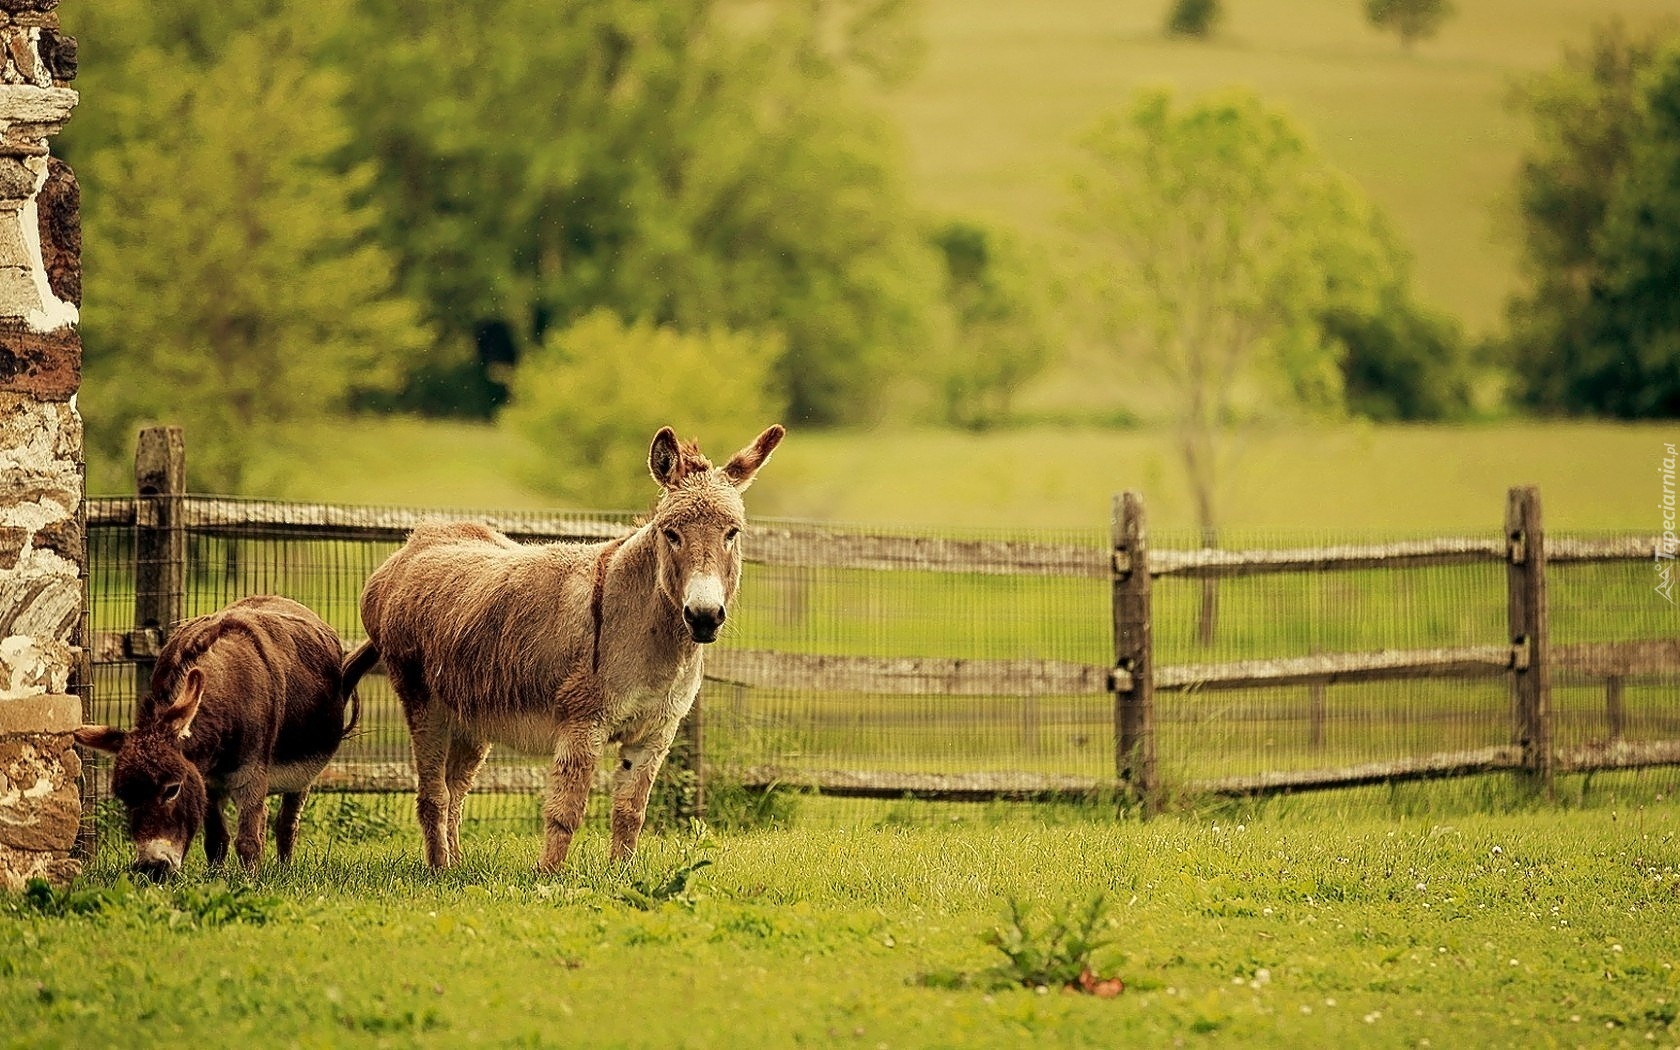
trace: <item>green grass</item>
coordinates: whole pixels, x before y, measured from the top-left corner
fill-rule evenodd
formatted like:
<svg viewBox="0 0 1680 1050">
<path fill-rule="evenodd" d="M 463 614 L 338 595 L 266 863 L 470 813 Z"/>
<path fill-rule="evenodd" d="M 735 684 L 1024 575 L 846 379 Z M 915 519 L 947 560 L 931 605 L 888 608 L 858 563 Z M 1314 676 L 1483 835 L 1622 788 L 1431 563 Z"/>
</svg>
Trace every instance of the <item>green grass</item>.
<svg viewBox="0 0 1680 1050">
<path fill-rule="evenodd" d="M 1416 257 L 1423 298 L 1461 317 L 1474 332 L 1494 327 L 1515 280 L 1514 226 L 1502 213 L 1527 127 L 1504 103 L 1512 77 L 1555 66 L 1566 43 L 1584 44 L 1592 26 L 1617 14 L 1638 30 L 1676 16 L 1671 0 L 1495 0 L 1458 6 L 1436 36 L 1409 51 L 1365 23 L 1362 5 L 1350 0 L 1260 0 L 1224 4 L 1227 23 L 1208 43 L 1165 39 L 1160 32 L 1169 0 L 1126 4 L 1089 0 L 1030 6 L 1003 0 L 926 0 L 922 23 L 930 45 L 922 73 L 887 99 L 905 133 L 917 187 L 928 206 L 942 213 L 983 215 L 1038 233 L 1051 231 L 1063 206 L 1074 140 L 1103 113 L 1123 106 L 1135 88 L 1166 83 L 1191 94 L 1234 83 L 1251 87 L 1298 117 L 1330 161 L 1349 172 L 1389 216 Z"/>
<path fill-rule="evenodd" d="M 312 819 L 293 868 L 212 880 L 195 857 L 180 886 L 130 889 L 108 861 L 69 893 L 0 900 L 0 1005 L 6 1045 L 540 1045 L 665 1047 L 1171 1045 L 1176 1041 L 1227 1046 L 1675 1045 L 1680 1039 L 1680 851 L 1671 799 L 1594 794 L 1589 805 L 1538 809 L 1493 790 L 1505 804 L 1476 815 L 1417 791 L 1222 807 L 1141 824 L 1070 807 L 1039 809 L 1025 822 L 1003 808 L 970 809 L 945 826 L 904 828 L 891 820 L 775 831 L 651 837 L 628 872 L 605 864 L 601 828 L 586 828 L 573 869 L 558 878 L 532 875 L 536 835 L 468 827 L 466 868 L 434 876 L 419 865 L 413 827 L 352 829 L 336 842 Z M 1042 917 L 1075 910 L 1100 893 L 1106 919 L 1094 966 L 1127 984 L 1116 1000 L 1009 986 L 993 973 L 1003 957 L 985 941 L 1014 899 Z"/>
</svg>

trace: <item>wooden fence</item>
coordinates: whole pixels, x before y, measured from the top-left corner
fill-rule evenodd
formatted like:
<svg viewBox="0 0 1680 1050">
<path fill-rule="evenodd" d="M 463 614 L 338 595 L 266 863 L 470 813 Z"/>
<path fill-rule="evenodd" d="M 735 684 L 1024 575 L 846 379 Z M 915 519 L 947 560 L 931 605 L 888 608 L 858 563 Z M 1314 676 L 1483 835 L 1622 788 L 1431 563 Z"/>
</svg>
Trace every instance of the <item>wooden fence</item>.
<svg viewBox="0 0 1680 1050">
<path fill-rule="evenodd" d="M 1622 683 L 1634 675 L 1680 679 L 1680 637 L 1552 645 L 1548 619 L 1548 570 L 1562 564 L 1651 561 L 1662 555 L 1659 538 L 1548 541 L 1537 489 L 1512 488 L 1501 538 L 1460 538 L 1277 550 L 1151 549 L 1142 496 L 1131 491 L 1114 499 L 1110 549 L 1004 540 L 885 535 L 763 524 L 753 530 L 746 556 L 757 564 L 859 570 L 1068 577 L 1110 581 L 1114 661 L 1107 665 L 1036 659 L 911 658 L 882 655 L 824 655 L 719 646 L 708 653 L 707 679 L 740 687 L 889 696 L 1057 697 L 1112 694 L 1113 776 L 1068 776 L 1021 772 L 927 773 L 791 767 L 773 763 L 706 769 L 749 787 L 806 787 L 837 795 L 966 799 L 1084 795 L 1120 790 L 1151 811 L 1161 806 L 1165 791 L 1245 795 L 1510 770 L 1544 791 L 1558 772 L 1680 764 L 1680 739 L 1626 741 L 1620 734 Z M 1155 659 L 1153 595 L 1161 579 L 1221 580 L 1265 574 L 1320 574 L 1367 570 L 1392 572 L 1474 563 L 1504 564 L 1509 636 L 1465 647 L 1330 653 L 1200 664 L 1159 665 Z M 1156 696 L 1168 692 L 1205 692 L 1408 679 L 1497 679 L 1509 681 L 1513 723 L 1510 741 L 1494 746 L 1335 767 L 1163 783 L 1157 751 Z M 427 513 L 320 504 L 254 504 L 192 496 L 183 492 L 181 432 L 163 427 L 141 435 L 134 498 L 99 501 L 87 520 L 88 529 L 133 529 L 133 628 L 87 638 L 94 659 L 132 663 L 140 690 L 169 626 L 184 615 L 187 537 L 236 535 L 399 542 Z M 1602 681 L 1607 732 L 1601 741 L 1563 748 L 1554 745 L 1551 678 L 1559 671 Z M 604 539 L 627 531 L 625 524 L 564 515 L 487 518 L 517 538 L 534 541 Z M 351 790 L 408 788 L 413 779 L 403 763 L 334 766 L 329 784 Z M 534 769 L 529 777 L 503 776 L 505 790 L 535 789 L 542 775 Z M 688 730 L 691 744 L 704 754 L 698 709 Z"/>
</svg>

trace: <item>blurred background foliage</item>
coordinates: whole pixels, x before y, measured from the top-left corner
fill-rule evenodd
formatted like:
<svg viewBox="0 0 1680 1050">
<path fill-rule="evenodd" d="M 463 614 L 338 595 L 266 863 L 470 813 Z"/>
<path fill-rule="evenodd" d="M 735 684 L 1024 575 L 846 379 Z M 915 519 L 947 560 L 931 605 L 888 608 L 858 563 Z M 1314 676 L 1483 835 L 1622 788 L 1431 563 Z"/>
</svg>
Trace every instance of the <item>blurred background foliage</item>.
<svg viewBox="0 0 1680 1050">
<path fill-rule="evenodd" d="M 267 0 L 102 0 L 63 13 L 82 46 L 81 108 L 57 145 L 83 181 L 86 257 L 84 409 L 95 489 L 122 489 L 136 425 L 184 423 L 197 489 L 320 497 L 321 461 L 423 426 L 492 428 L 518 450 L 471 466 L 546 498 L 606 507 L 643 502 L 645 441 L 663 423 L 730 449 L 775 417 L 804 429 L 999 432 L 1140 425 L 1159 432 L 1194 494 L 1195 521 L 1211 528 L 1242 448 L 1252 427 L 1504 419 L 1519 415 L 1670 420 L 1680 405 L 1680 36 L 1656 4 L 1558 4 L 1524 31 L 1553 32 L 1545 60 L 1488 58 L 1517 43 L 1445 3 L 1267 0 L 1258 14 L 1207 2 L 1118 17 L 1089 2 L 1030 15 L 1005 4 L 910 0 L 327 0 L 304 7 Z M 1505 152 L 1504 188 L 1466 244 L 1504 229 L 1513 261 L 1506 305 L 1468 318 L 1418 281 L 1442 273 L 1443 234 L 1422 230 L 1408 201 L 1399 219 L 1362 177 L 1314 93 L 1243 67 L 1258 54 L 1321 77 L 1313 90 L 1336 94 L 1348 63 L 1382 67 L 1394 112 L 1435 113 L 1443 137 L 1464 100 L 1425 94 L 1473 50 L 1509 108 L 1487 135 Z M 1382 149 L 1421 151 L 1408 192 L 1462 195 L 1429 127 L 1384 118 L 1365 116 Z M 1169 87 L 1111 82 L 1118 57 L 1168 74 Z M 1063 142 L 996 162 L 995 144 L 1025 142 L 1050 126 Z M 1098 92 L 1053 92 L 1067 77 L 1109 85 Z M 1027 55 L 1029 77 L 987 71 Z M 367 429 L 390 416 L 409 429 Z"/>
</svg>

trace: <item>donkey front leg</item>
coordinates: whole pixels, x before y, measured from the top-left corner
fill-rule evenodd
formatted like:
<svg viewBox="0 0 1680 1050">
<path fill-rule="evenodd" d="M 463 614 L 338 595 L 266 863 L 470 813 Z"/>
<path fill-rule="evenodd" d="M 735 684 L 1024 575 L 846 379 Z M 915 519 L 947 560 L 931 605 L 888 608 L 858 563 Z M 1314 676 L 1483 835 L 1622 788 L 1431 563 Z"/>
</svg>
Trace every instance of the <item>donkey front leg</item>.
<svg viewBox="0 0 1680 1050">
<path fill-rule="evenodd" d="M 267 798 L 268 778 L 266 768 L 249 768 L 229 780 L 229 793 L 237 810 L 237 829 L 234 840 L 234 849 L 247 872 L 255 872 L 261 862 L 267 823 Z"/>
<path fill-rule="evenodd" d="M 224 812 L 227 797 L 219 793 L 210 793 L 208 800 L 204 825 L 204 847 L 208 865 L 213 868 L 221 866 L 225 861 L 230 842 Z"/>
<path fill-rule="evenodd" d="M 588 797 L 605 737 L 594 726 L 565 726 L 560 732 L 543 808 L 545 839 L 539 870 L 553 873 L 564 867 L 572 840 L 584 817 Z"/>
<path fill-rule="evenodd" d="M 612 860 L 626 861 L 634 852 L 645 822 L 645 815 L 654 781 L 668 754 L 678 726 L 677 721 L 659 727 L 645 739 L 625 742 L 621 745 L 619 762 L 613 776 L 611 821 L 612 829 Z"/>
</svg>

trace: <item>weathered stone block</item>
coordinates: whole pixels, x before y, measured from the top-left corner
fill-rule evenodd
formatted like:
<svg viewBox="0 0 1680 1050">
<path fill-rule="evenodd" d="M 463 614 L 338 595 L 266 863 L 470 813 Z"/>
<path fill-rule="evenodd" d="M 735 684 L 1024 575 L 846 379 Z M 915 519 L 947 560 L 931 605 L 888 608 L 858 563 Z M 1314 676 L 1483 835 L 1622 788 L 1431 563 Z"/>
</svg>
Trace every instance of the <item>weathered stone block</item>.
<svg viewBox="0 0 1680 1050">
<path fill-rule="evenodd" d="M 82 724 L 81 702 L 78 697 L 62 694 L 48 694 L 15 699 L 0 700 L 0 738 L 22 734 L 68 734 Z"/>
<path fill-rule="evenodd" d="M 51 78 L 37 52 L 36 41 L 40 31 L 25 27 L 13 26 L 4 33 L 4 43 L 7 61 L 7 81 L 26 83 L 41 87 L 51 86 Z"/>
<path fill-rule="evenodd" d="M 78 47 L 76 38 L 63 34 L 55 26 L 41 29 L 38 44 L 38 49 L 42 60 L 54 81 L 61 84 L 75 79 L 78 71 Z"/>
<path fill-rule="evenodd" d="M 46 270 L 50 290 L 57 298 L 80 307 L 82 295 L 80 197 L 79 185 L 70 166 L 56 158 L 48 158 L 46 177 L 36 197 L 41 260 Z"/>
<path fill-rule="evenodd" d="M 79 330 L 68 325 L 43 332 L 31 330 L 26 324 L 15 318 L 11 320 L 0 319 L 0 390 L 27 394 L 44 401 L 66 401 L 80 388 L 82 345 Z"/>
<path fill-rule="evenodd" d="M 68 681 L 76 660 L 76 650 L 64 640 L 15 635 L 0 640 L 0 704 L 40 695 L 61 695 L 68 687 Z"/>
<path fill-rule="evenodd" d="M 33 12 L 38 13 L 53 11 L 57 9 L 60 0 L 0 0 L 0 10 L 10 14 L 17 14 Z"/>
<path fill-rule="evenodd" d="M 0 122 L 34 125 L 56 128 L 66 122 L 78 101 L 77 91 L 69 88 L 38 88 L 31 85 L 2 85 L 0 89 Z"/>
<path fill-rule="evenodd" d="M 78 567 L 78 576 L 81 568 L 85 568 L 87 555 L 85 529 L 78 517 L 72 516 L 39 529 L 32 538 L 32 544 L 35 549 L 50 552 Z"/>
<path fill-rule="evenodd" d="M 60 640 L 68 638 L 79 617 L 81 597 L 80 581 L 72 577 L 39 574 L 15 571 L 0 576 L 0 637 L 20 636 L 43 640 Z"/>
<path fill-rule="evenodd" d="M 41 878 L 55 885 L 64 885 L 74 880 L 82 872 L 80 863 L 61 853 L 26 851 L 0 845 L 0 887 L 14 893 L 22 891 L 31 879 Z"/>
<path fill-rule="evenodd" d="M 31 196 L 35 191 L 37 179 L 36 173 L 28 168 L 23 161 L 12 157 L 0 157 L 0 199 L 11 199 L 20 200 Z"/>
<path fill-rule="evenodd" d="M 0 738 L 0 845 L 31 851 L 67 851 L 74 845 L 80 823 L 80 762 L 68 734 L 37 734 Z"/>
<path fill-rule="evenodd" d="M 14 569 L 31 542 L 32 536 L 29 530 L 15 526 L 3 525 L 0 529 L 0 571 L 8 571 Z"/>
</svg>

